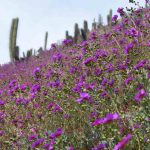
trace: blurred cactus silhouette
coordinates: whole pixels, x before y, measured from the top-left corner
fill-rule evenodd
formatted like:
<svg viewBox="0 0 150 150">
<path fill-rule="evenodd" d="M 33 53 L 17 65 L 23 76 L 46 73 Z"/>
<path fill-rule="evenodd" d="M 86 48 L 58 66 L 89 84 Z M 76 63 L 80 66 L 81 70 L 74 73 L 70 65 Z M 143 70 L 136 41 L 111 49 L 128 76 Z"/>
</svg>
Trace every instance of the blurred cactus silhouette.
<svg viewBox="0 0 150 150">
<path fill-rule="evenodd" d="M 84 23 L 83 27 L 84 25 L 84 29 L 85 33 L 88 33 L 89 31 L 88 27 L 88 23 L 85 19 L 83 25 Z"/>
<path fill-rule="evenodd" d="M 96 30 L 97 26 L 95 19 L 94 17 L 94 20 L 92 24 L 92 29 L 95 30 Z"/>
<path fill-rule="evenodd" d="M 66 31 L 66 39 L 69 39 L 69 33 L 70 32 Z"/>
<path fill-rule="evenodd" d="M 112 9 L 110 9 L 109 14 L 107 16 L 107 23 L 110 28 L 112 25 Z"/>
<path fill-rule="evenodd" d="M 74 43 L 77 43 L 79 39 L 80 35 L 80 32 L 79 27 L 77 23 L 75 23 L 74 32 Z"/>
<path fill-rule="evenodd" d="M 85 20 L 84 19 L 83 25 L 83 29 L 81 29 L 81 34 L 82 40 L 87 40 L 87 35 L 89 31 L 88 26 L 88 22 Z"/>
<path fill-rule="evenodd" d="M 47 48 L 48 35 L 48 32 L 46 32 L 45 35 L 44 48 L 45 51 Z"/>
<path fill-rule="evenodd" d="M 82 39 L 83 41 L 87 40 L 87 35 L 84 29 L 81 29 L 81 33 Z"/>
<path fill-rule="evenodd" d="M 18 24 L 19 20 L 18 18 L 14 18 L 12 21 L 11 28 L 10 32 L 9 45 L 10 59 L 12 63 L 14 60 L 19 60 L 19 47 L 16 45 L 17 37 Z"/>
<path fill-rule="evenodd" d="M 29 58 L 31 55 L 32 57 L 32 49 L 31 49 L 27 51 L 27 53 L 26 57 Z"/>
<path fill-rule="evenodd" d="M 99 13 L 98 20 L 98 28 L 101 28 L 103 25 L 103 19 L 101 15 Z"/>
<path fill-rule="evenodd" d="M 69 31 L 66 31 L 66 38 L 67 40 L 70 39 L 72 40 L 73 39 L 72 36 L 69 35 Z"/>
<path fill-rule="evenodd" d="M 24 51 L 23 53 L 23 58 L 26 59 L 27 59 L 31 56 L 33 56 L 33 49 L 28 49 L 30 50 L 27 50 L 26 55 Z"/>
</svg>

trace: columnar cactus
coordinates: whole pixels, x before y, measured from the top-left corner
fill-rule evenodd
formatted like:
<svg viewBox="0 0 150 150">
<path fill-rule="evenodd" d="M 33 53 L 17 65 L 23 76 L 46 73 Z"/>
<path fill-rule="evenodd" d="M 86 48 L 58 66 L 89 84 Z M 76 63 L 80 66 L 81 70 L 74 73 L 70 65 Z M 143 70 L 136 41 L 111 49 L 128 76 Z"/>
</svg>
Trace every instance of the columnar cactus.
<svg viewBox="0 0 150 150">
<path fill-rule="evenodd" d="M 66 39 L 69 39 L 69 33 L 70 32 L 66 31 Z"/>
<path fill-rule="evenodd" d="M 48 35 L 48 32 L 46 32 L 45 35 L 44 48 L 45 51 L 47 48 Z"/>
<path fill-rule="evenodd" d="M 68 39 L 72 40 L 73 40 L 73 39 L 71 35 L 69 35 L 69 31 L 66 31 L 66 40 L 70 40 Z"/>
<path fill-rule="evenodd" d="M 109 27 L 110 23 L 110 15 L 108 13 L 107 18 L 107 24 Z"/>
<path fill-rule="evenodd" d="M 112 9 L 110 9 L 109 14 L 107 16 L 107 22 L 108 26 L 110 26 L 111 28 L 112 24 Z"/>
<path fill-rule="evenodd" d="M 80 35 L 80 31 L 77 23 L 75 24 L 74 35 L 74 43 L 77 43 L 79 39 Z"/>
<path fill-rule="evenodd" d="M 23 53 L 23 57 L 25 61 L 27 59 L 31 56 L 33 56 L 33 49 L 29 49 L 28 51 L 27 49 L 26 56 L 24 51 Z"/>
<path fill-rule="evenodd" d="M 98 28 L 102 27 L 103 25 L 103 19 L 101 15 L 99 13 L 98 20 Z"/>
<path fill-rule="evenodd" d="M 111 8 L 109 12 L 110 18 L 110 27 L 112 24 L 112 10 Z"/>
<path fill-rule="evenodd" d="M 83 41 L 87 40 L 87 35 L 84 29 L 81 29 L 81 32 L 82 40 L 85 40 Z"/>
<path fill-rule="evenodd" d="M 29 49 L 27 52 L 27 56 L 25 57 L 30 58 L 28 57 L 32 56 L 32 49 Z"/>
<path fill-rule="evenodd" d="M 19 47 L 17 45 L 14 50 L 14 55 L 15 53 L 14 57 L 14 60 L 19 60 Z"/>
<path fill-rule="evenodd" d="M 11 61 L 13 61 L 17 59 L 18 61 L 19 57 L 19 47 L 16 45 L 17 37 L 18 24 L 19 20 L 18 18 L 14 18 L 12 21 L 10 33 L 9 44 L 10 58 Z"/>
<path fill-rule="evenodd" d="M 92 29 L 95 30 L 96 30 L 97 26 L 95 19 L 94 17 L 94 20 L 92 24 Z"/>
<path fill-rule="evenodd" d="M 81 29 L 81 34 L 82 40 L 87 40 L 87 35 L 89 31 L 88 26 L 88 22 L 85 20 L 84 19 L 83 25 L 83 29 Z"/>
<path fill-rule="evenodd" d="M 88 27 L 88 23 L 85 19 L 83 24 L 85 33 L 88 33 L 89 31 Z"/>
</svg>

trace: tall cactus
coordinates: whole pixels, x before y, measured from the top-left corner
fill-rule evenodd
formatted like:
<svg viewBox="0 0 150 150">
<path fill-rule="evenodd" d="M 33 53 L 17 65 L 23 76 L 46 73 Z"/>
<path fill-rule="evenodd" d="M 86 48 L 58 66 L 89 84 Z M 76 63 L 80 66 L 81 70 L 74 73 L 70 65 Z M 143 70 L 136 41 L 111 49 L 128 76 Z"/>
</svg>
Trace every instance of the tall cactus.
<svg viewBox="0 0 150 150">
<path fill-rule="evenodd" d="M 69 31 L 66 31 L 66 40 L 70 40 L 68 39 L 73 40 L 73 38 L 70 34 L 69 36 Z"/>
<path fill-rule="evenodd" d="M 85 20 L 84 19 L 83 25 L 83 29 L 81 29 L 81 34 L 82 40 L 87 40 L 87 35 L 89 31 L 88 26 L 88 22 Z"/>
<path fill-rule="evenodd" d="M 107 20 L 108 26 L 110 26 L 111 28 L 112 24 L 112 9 L 110 9 L 109 14 L 107 16 Z"/>
<path fill-rule="evenodd" d="M 87 40 L 87 35 L 84 29 L 81 29 L 81 32 L 82 40 L 85 40 L 83 41 Z"/>
<path fill-rule="evenodd" d="M 15 53 L 14 57 L 14 60 L 19 60 L 19 47 L 17 45 L 14 50 L 14 55 Z"/>
<path fill-rule="evenodd" d="M 66 31 L 66 38 L 68 41 L 69 37 L 69 33 L 70 32 Z"/>
<path fill-rule="evenodd" d="M 96 30 L 97 26 L 95 19 L 94 17 L 94 20 L 92 24 L 92 29 L 95 30 Z"/>
<path fill-rule="evenodd" d="M 33 49 L 29 49 L 28 51 L 27 49 L 26 56 L 24 51 L 23 53 L 23 59 L 27 59 L 32 56 L 33 56 Z"/>
<path fill-rule="evenodd" d="M 74 29 L 75 27 L 74 32 L 74 43 L 77 43 L 79 39 L 80 33 L 79 27 L 77 23 L 75 23 L 75 25 Z"/>
<path fill-rule="evenodd" d="M 12 21 L 10 33 L 9 44 L 10 58 L 10 59 L 12 62 L 17 59 L 18 61 L 19 57 L 19 47 L 16 45 L 17 37 L 18 24 L 19 20 L 18 18 L 14 18 Z"/>
<path fill-rule="evenodd" d="M 28 58 L 32 56 L 32 54 L 33 50 L 31 49 L 30 48 L 27 52 L 26 58 L 27 57 Z"/>
<path fill-rule="evenodd" d="M 88 28 L 88 23 L 85 19 L 83 24 L 85 33 L 88 33 L 89 29 Z"/>
<path fill-rule="evenodd" d="M 45 51 L 47 48 L 48 35 L 48 32 L 46 32 L 45 35 L 44 48 Z"/>
<path fill-rule="evenodd" d="M 109 12 L 110 18 L 110 26 L 112 26 L 112 10 L 111 8 Z"/>
<path fill-rule="evenodd" d="M 107 18 L 107 23 L 109 27 L 110 25 L 110 15 L 108 13 Z"/>
<path fill-rule="evenodd" d="M 103 25 L 103 19 L 101 15 L 102 14 L 99 14 L 98 19 L 98 28 L 101 28 Z"/>
</svg>

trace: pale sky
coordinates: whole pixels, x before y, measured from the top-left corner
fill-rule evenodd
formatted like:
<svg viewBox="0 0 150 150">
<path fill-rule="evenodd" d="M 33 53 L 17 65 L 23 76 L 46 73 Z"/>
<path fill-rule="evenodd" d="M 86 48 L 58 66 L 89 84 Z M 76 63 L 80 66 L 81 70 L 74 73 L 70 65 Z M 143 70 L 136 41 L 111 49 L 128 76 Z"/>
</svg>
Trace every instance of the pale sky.
<svg viewBox="0 0 150 150">
<path fill-rule="evenodd" d="M 127 0 L 0 0 L 0 64 L 3 64 L 9 62 L 9 35 L 11 24 L 13 18 L 19 17 L 18 35 L 17 40 L 17 45 L 19 46 L 21 55 L 23 51 L 26 51 L 31 48 L 36 49 L 44 45 L 44 40 L 45 32 L 48 31 L 49 35 L 48 43 L 48 47 L 50 47 L 51 43 L 54 43 L 65 38 L 65 31 L 68 30 L 72 36 L 73 35 L 74 23 L 78 23 L 81 28 L 83 25 L 83 19 L 87 20 L 90 28 L 94 17 L 97 22 L 98 14 L 101 14 L 103 17 L 105 23 L 106 21 L 106 16 L 111 8 L 113 9 L 113 14 L 116 14 L 117 7 L 124 7 L 129 5 Z M 141 5 L 143 5 L 145 0 L 140 0 Z"/>
</svg>

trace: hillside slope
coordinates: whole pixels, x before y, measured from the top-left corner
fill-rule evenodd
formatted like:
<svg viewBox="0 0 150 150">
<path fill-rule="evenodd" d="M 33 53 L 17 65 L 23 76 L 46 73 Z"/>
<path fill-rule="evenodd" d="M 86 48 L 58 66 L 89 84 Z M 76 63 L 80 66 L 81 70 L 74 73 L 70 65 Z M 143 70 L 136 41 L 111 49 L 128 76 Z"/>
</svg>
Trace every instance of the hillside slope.
<svg viewBox="0 0 150 150">
<path fill-rule="evenodd" d="M 150 85 L 150 8 L 137 9 L 130 17 L 120 8 L 118 11 L 122 17 L 122 22 L 113 26 L 111 30 L 105 34 L 101 34 L 97 31 L 92 32 L 88 40 L 72 46 L 71 41 L 65 40 L 62 46 L 58 46 L 52 45 L 51 50 L 42 52 L 38 57 L 31 57 L 28 61 L 20 62 L 13 64 L 8 64 L 0 67 L 0 145 L 1 149 L 18 149 L 25 150 L 31 147 L 50 150 L 55 149 L 61 150 L 65 149 L 74 150 L 87 150 L 112 149 L 117 150 L 124 147 L 129 150 L 136 149 L 150 149 L 150 101 L 149 95 Z"/>
</svg>

